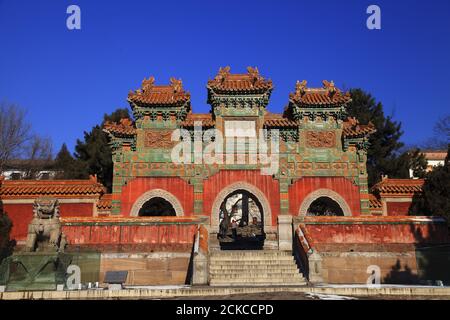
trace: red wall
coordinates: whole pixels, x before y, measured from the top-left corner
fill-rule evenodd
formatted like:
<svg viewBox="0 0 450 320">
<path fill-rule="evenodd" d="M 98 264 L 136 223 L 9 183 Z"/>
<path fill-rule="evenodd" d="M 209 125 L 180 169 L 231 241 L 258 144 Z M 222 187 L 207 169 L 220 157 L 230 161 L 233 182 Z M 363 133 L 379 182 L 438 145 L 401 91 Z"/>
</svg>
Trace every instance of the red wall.
<svg viewBox="0 0 450 320">
<path fill-rule="evenodd" d="M 402 243 L 404 244 L 425 243 L 445 243 L 449 241 L 446 220 L 426 217 L 363 217 L 359 218 L 345 217 L 306 217 L 302 228 L 306 229 L 307 237 L 312 242 L 312 246 L 320 244 L 386 244 Z"/>
<path fill-rule="evenodd" d="M 391 216 L 407 216 L 408 214 L 409 209 L 411 205 L 411 202 L 387 202 L 387 214 Z"/>
<path fill-rule="evenodd" d="M 341 177 L 306 177 L 298 180 L 289 187 L 289 205 L 290 213 L 294 216 L 298 215 L 301 205 L 305 198 L 312 192 L 318 189 L 329 189 L 334 191 L 340 195 L 347 203 L 352 211 L 352 215 L 356 216 L 360 216 L 360 200 L 359 187 L 355 185 L 348 179 Z"/>
<path fill-rule="evenodd" d="M 222 170 L 204 182 L 203 204 L 204 214 L 210 216 L 214 202 L 219 192 L 231 184 L 242 181 L 257 187 L 266 197 L 269 201 L 272 213 L 272 224 L 276 226 L 277 219 L 280 209 L 280 197 L 279 184 L 277 180 L 273 179 L 271 175 L 261 175 L 260 170 Z"/>
<path fill-rule="evenodd" d="M 12 221 L 13 225 L 11 233 L 11 239 L 15 239 L 16 241 L 25 240 L 27 237 L 28 225 L 31 221 L 33 217 L 33 204 L 4 204 L 4 209 Z M 93 203 L 69 203 L 71 204 L 61 203 L 60 206 L 60 213 L 62 217 L 86 217 L 93 216 Z"/>
<path fill-rule="evenodd" d="M 148 251 L 155 250 L 161 251 L 172 250 L 178 248 L 191 249 L 200 221 L 194 218 L 176 217 L 139 217 L 135 218 L 123 217 L 115 217 L 113 218 L 68 218 L 62 219 L 63 231 L 67 238 L 69 245 L 74 246 L 88 246 L 106 249 L 111 248 L 120 248 L 126 251 L 135 249 Z"/>
<path fill-rule="evenodd" d="M 163 189 L 173 194 L 180 202 L 183 208 L 185 215 L 189 216 L 193 215 L 194 197 L 193 186 L 189 184 L 183 179 L 176 177 L 169 177 L 165 178 L 155 177 L 149 178 L 136 178 L 128 182 L 127 185 L 122 188 L 121 199 L 121 212 L 123 216 L 129 216 L 133 205 L 141 195 L 150 190 L 155 189 Z"/>
</svg>

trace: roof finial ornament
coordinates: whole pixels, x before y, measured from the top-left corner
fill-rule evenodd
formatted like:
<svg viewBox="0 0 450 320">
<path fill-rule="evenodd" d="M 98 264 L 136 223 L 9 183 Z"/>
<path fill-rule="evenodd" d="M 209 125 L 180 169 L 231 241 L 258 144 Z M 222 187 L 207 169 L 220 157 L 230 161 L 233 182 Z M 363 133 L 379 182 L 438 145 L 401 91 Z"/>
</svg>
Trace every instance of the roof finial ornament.
<svg viewBox="0 0 450 320">
<path fill-rule="evenodd" d="M 181 79 L 177 79 L 171 76 L 170 81 L 172 88 L 173 86 L 174 92 L 178 92 L 182 91 L 182 81 Z"/>
<path fill-rule="evenodd" d="M 124 118 L 120 119 L 119 123 L 124 126 L 131 126 L 132 124 L 132 120 L 128 118 Z"/>
<path fill-rule="evenodd" d="M 142 82 L 142 89 L 144 92 L 149 91 L 151 90 L 154 84 L 155 80 L 156 79 L 152 76 L 148 78 L 150 79 L 143 78 L 145 79 Z"/>
<path fill-rule="evenodd" d="M 349 117 L 347 118 L 349 123 L 352 127 L 356 127 L 359 123 L 359 121 L 354 117 Z"/>
<path fill-rule="evenodd" d="M 216 77 L 215 76 L 215 80 L 222 81 L 230 74 L 230 66 L 225 66 L 227 67 L 220 67 L 219 71 Z"/>
<path fill-rule="evenodd" d="M 248 74 L 252 79 L 254 84 L 257 81 L 261 79 L 258 68 L 256 66 L 255 68 L 248 66 L 247 69 Z"/>
<path fill-rule="evenodd" d="M 302 96 L 305 93 L 307 82 L 306 80 L 302 80 L 301 82 L 298 80 L 297 79 L 296 85 L 296 89 L 295 94 L 298 95 Z"/>
<path fill-rule="evenodd" d="M 331 82 L 327 81 L 328 80 L 323 80 L 323 85 L 324 87 L 330 95 L 332 95 L 337 92 L 338 89 L 336 88 L 334 83 L 332 79 Z"/>
</svg>

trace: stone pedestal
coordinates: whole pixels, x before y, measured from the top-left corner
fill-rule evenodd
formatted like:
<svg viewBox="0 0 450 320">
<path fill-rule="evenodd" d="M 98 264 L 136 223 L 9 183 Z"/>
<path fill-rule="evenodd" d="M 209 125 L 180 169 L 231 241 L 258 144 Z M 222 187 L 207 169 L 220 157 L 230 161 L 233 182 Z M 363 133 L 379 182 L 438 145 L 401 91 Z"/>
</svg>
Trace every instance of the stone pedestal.
<svg viewBox="0 0 450 320">
<path fill-rule="evenodd" d="M 323 283 L 322 272 L 322 258 L 317 252 L 313 251 L 308 257 L 309 269 L 309 282 L 313 284 L 316 284 Z"/>
<path fill-rule="evenodd" d="M 193 259 L 193 265 L 192 284 L 195 285 L 207 285 L 208 283 L 208 259 L 206 255 L 200 252 L 196 254 L 195 255 Z"/>
<path fill-rule="evenodd" d="M 292 220 L 292 216 L 290 215 L 279 215 L 278 218 L 278 249 L 284 251 L 292 251 L 293 239 Z"/>
</svg>

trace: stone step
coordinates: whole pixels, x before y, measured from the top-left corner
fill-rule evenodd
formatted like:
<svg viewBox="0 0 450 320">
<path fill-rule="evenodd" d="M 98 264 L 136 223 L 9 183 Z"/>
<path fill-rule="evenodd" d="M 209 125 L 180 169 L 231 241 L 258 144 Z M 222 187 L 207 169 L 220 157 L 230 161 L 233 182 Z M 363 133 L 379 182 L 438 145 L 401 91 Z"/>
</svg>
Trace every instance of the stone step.
<svg viewBox="0 0 450 320">
<path fill-rule="evenodd" d="M 210 256 L 212 257 L 219 256 L 292 256 L 292 253 L 288 251 L 268 250 L 255 250 L 251 251 L 245 250 L 225 250 L 227 251 L 211 252 Z"/>
<path fill-rule="evenodd" d="M 306 281 L 299 270 L 291 252 L 274 250 L 254 251 L 239 251 L 223 251 L 211 253 L 209 269 L 210 285 L 215 286 L 227 285 L 234 286 L 273 285 L 305 285 Z"/>
<path fill-rule="evenodd" d="M 233 265 L 231 266 L 238 265 L 246 266 L 259 265 L 286 265 L 295 264 L 295 263 L 294 259 L 284 260 L 247 260 L 241 259 L 243 260 L 210 260 L 210 265 Z"/>
<path fill-rule="evenodd" d="M 283 271 L 294 271 L 298 272 L 300 270 L 294 265 L 286 265 L 284 266 L 252 266 L 251 268 L 246 266 L 245 267 L 239 266 L 212 266 L 210 267 L 210 271 L 219 272 L 240 272 L 238 273 L 247 272 L 260 272 Z"/>
<path fill-rule="evenodd" d="M 210 273 L 210 276 L 215 279 L 258 279 L 275 278 L 273 279 L 280 278 L 290 278 L 292 277 L 293 279 L 298 278 L 302 279 L 303 277 L 302 273 L 296 272 L 274 272 L 272 273 L 266 273 L 262 274 L 258 273 L 254 274 L 243 273 L 239 274 L 233 273 L 235 274 L 227 273 Z"/>
<path fill-rule="evenodd" d="M 288 255 L 279 255 L 275 254 L 271 255 L 265 254 L 267 255 L 241 255 L 235 254 L 237 255 L 210 255 L 211 260 L 212 259 L 240 259 L 244 258 L 253 259 L 276 259 L 291 258 L 294 256 L 290 254 Z"/>
<path fill-rule="evenodd" d="M 284 285 L 282 286 L 293 285 L 297 286 L 300 285 L 305 285 L 308 283 L 304 280 L 284 279 L 256 279 L 258 280 L 253 279 L 245 281 L 246 280 L 237 280 L 231 281 L 227 279 L 221 280 L 211 279 L 210 284 L 212 286 L 243 286 L 266 285 L 279 285 L 277 286 Z"/>
<path fill-rule="evenodd" d="M 228 268 L 230 269 L 222 268 L 209 268 L 210 272 L 219 273 L 219 272 L 228 273 L 264 273 L 285 272 L 300 272 L 297 268 L 293 267 L 286 267 L 284 268 L 273 268 L 261 269 L 249 268 L 245 269 L 239 268 Z"/>
</svg>

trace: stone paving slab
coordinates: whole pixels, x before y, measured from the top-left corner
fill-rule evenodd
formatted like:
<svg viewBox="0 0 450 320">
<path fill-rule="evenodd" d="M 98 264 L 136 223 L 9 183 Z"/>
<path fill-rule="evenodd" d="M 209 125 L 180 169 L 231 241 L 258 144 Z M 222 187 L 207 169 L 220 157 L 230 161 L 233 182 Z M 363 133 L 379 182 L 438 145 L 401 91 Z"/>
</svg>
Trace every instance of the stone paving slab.
<svg viewBox="0 0 450 320">
<path fill-rule="evenodd" d="M 140 299 L 165 299 L 176 298 L 193 299 L 196 297 L 216 297 L 236 295 L 272 294 L 277 293 L 302 293 L 316 295 L 334 295 L 356 297 L 377 297 L 381 299 L 388 297 L 392 299 L 404 297 L 427 297 L 431 298 L 436 297 L 450 299 L 450 287 L 409 286 L 382 286 L 379 288 L 370 288 L 363 286 L 347 286 L 318 286 L 314 287 L 302 286 L 293 287 L 289 286 L 249 287 L 210 287 L 206 286 L 202 287 L 152 287 L 118 290 L 87 290 L 65 291 L 50 291 L 6 292 L 0 293 L 0 300 L 64 300 L 68 299 L 79 300 Z"/>
</svg>

